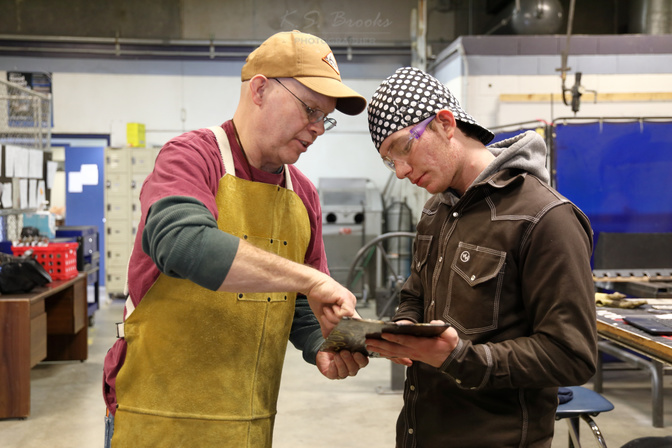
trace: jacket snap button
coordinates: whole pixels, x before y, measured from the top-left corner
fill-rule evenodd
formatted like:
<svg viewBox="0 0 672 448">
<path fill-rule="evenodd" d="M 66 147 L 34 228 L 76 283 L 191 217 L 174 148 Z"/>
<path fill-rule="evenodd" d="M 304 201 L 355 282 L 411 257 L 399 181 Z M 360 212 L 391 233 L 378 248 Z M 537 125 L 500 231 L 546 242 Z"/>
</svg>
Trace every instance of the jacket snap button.
<svg viewBox="0 0 672 448">
<path fill-rule="evenodd" d="M 455 212 L 451 215 L 456 218 L 459 217 L 459 213 L 457 212 Z"/>
<path fill-rule="evenodd" d="M 441 255 L 438 260 L 439 263 L 441 263 L 443 259 L 443 258 Z"/>
<path fill-rule="evenodd" d="M 476 277 L 477 276 L 473 275 L 470 277 L 472 281 L 474 281 Z"/>
<path fill-rule="evenodd" d="M 409 434 L 413 434 L 413 432 L 414 432 L 412 428 L 409 428 L 408 432 Z"/>
</svg>

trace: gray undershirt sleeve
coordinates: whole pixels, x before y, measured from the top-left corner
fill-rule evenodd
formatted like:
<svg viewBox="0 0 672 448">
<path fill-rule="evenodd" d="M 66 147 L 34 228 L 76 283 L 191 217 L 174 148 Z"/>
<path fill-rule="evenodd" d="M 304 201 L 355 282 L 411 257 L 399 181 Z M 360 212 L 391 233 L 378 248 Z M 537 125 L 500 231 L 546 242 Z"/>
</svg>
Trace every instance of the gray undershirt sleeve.
<svg viewBox="0 0 672 448">
<path fill-rule="evenodd" d="M 316 356 L 319 349 L 324 341 L 318 321 L 311 310 L 306 296 L 302 294 L 298 294 L 296 299 L 295 312 L 289 338 L 295 348 L 302 351 L 304 360 L 309 363 L 315 365 L 316 363 Z"/>
<path fill-rule="evenodd" d="M 191 197 L 171 196 L 158 201 L 150 207 L 142 236 L 142 250 L 149 255 L 161 272 L 175 278 L 187 279 L 203 287 L 214 291 L 218 289 L 226 277 L 235 258 L 240 240 L 236 237 L 218 229 L 216 220 L 203 203 Z"/>
</svg>

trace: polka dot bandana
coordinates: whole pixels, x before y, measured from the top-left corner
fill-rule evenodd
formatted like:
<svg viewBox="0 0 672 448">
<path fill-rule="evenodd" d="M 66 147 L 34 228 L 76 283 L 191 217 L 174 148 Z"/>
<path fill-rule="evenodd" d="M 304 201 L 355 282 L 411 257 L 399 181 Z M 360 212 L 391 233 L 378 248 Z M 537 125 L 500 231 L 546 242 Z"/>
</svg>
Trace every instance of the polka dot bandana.
<svg viewBox="0 0 672 448">
<path fill-rule="evenodd" d="M 437 79 L 416 68 L 410 67 L 404 67 L 398 69 L 394 74 L 382 82 L 375 92 L 368 106 L 368 118 L 370 134 L 374 144 L 378 150 L 386 137 L 399 130 L 418 123 L 444 109 L 450 110 L 454 115 L 456 120 L 469 124 L 474 136 L 487 145 L 494 137 L 493 133 L 480 125 L 468 114 L 461 107 L 458 102 L 448 89 Z"/>
</svg>

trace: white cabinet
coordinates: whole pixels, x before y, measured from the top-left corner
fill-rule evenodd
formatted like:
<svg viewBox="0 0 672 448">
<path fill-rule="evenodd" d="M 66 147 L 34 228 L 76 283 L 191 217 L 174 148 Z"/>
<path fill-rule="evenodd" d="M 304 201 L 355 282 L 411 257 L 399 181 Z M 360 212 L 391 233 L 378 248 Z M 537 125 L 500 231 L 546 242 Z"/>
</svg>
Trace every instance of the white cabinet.
<svg viewBox="0 0 672 448">
<path fill-rule="evenodd" d="M 141 215 L 139 196 L 140 190 L 147 175 L 151 173 L 159 148 L 146 148 L 128 147 L 116 148 L 108 147 L 105 151 L 105 259 L 106 290 L 110 297 L 123 296 L 126 279 L 128 261 L 134 241 Z"/>
</svg>

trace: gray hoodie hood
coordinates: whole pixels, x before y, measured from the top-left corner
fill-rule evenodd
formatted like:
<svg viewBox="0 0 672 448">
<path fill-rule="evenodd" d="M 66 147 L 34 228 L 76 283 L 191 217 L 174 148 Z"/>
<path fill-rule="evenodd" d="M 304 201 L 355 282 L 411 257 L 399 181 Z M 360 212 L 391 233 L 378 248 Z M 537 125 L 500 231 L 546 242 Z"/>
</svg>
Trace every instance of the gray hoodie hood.
<svg viewBox="0 0 672 448">
<path fill-rule="evenodd" d="M 546 166 L 546 159 L 547 149 L 544 139 L 537 133 L 533 131 L 526 131 L 526 132 L 508 139 L 492 144 L 488 148 L 495 158 L 481 173 L 474 181 L 474 184 L 484 180 L 497 172 L 507 169 L 518 169 L 529 173 L 537 177 L 544 182 L 548 184 L 550 180 L 550 176 Z"/>
</svg>

